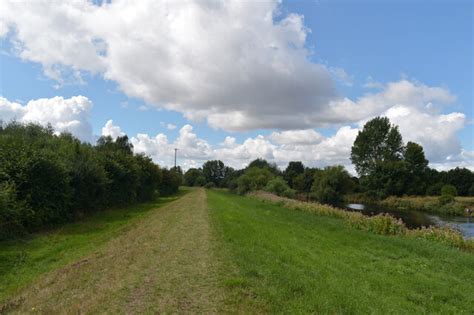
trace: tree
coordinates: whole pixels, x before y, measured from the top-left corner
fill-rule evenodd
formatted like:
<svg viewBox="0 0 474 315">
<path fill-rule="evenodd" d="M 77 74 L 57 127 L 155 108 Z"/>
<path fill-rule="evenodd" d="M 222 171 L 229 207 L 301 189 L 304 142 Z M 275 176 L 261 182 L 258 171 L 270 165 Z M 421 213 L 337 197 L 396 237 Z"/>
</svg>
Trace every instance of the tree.
<svg viewBox="0 0 474 315">
<path fill-rule="evenodd" d="M 304 172 L 300 175 L 296 176 L 293 182 L 293 188 L 298 192 L 307 194 L 306 195 L 306 199 L 309 199 L 309 194 L 314 181 L 315 175 L 316 173 L 321 171 L 320 169 L 312 168 L 306 168 Z"/>
<path fill-rule="evenodd" d="M 275 194 L 279 196 L 284 196 L 290 198 L 291 198 L 295 195 L 295 191 L 289 187 L 286 181 L 281 177 L 276 177 L 270 180 L 269 180 L 267 184 L 264 189 L 266 191 Z"/>
<path fill-rule="evenodd" d="M 270 163 L 264 159 L 260 158 L 259 158 L 250 162 L 248 166 L 247 165 L 247 169 L 254 168 L 265 168 L 267 169 L 275 175 L 277 175 L 277 176 L 281 174 L 281 171 L 280 171 L 275 163 Z"/>
<path fill-rule="evenodd" d="M 455 186 L 451 185 L 444 185 L 441 189 L 441 195 L 448 195 L 453 196 L 453 197 L 457 195 L 457 190 Z"/>
<path fill-rule="evenodd" d="M 424 151 L 422 146 L 416 143 L 412 142 L 409 141 L 406 146 L 405 149 L 404 156 L 404 160 L 410 164 L 412 169 L 418 171 L 425 171 L 428 165 L 428 161 L 425 157 Z"/>
<path fill-rule="evenodd" d="M 474 182 L 474 173 L 466 168 L 461 168 L 457 167 L 448 171 L 446 175 L 446 183 L 455 186 L 457 190 L 457 193 L 461 196 L 465 196 L 469 195 L 470 189 Z"/>
<path fill-rule="evenodd" d="M 172 169 L 168 170 L 169 169 L 162 169 L 162 184 L 160 187 L 160 194 L 163 195 L 169 195 L 178 192 L 178 190 L 182 180 L 180 174 L 176 171 Z"/>
<path fill-rule="evenodd" d="M 382 161 L 377 163 L 374 171 L 369 175 L 361 178 L 361 183 L 364 188 L 379 198 L 384 198 L 391 195 L 401 196 L 401 195 L 405 194 L 406 188 L 409 184 L 411 179 L 410 178 L 409 164 L 404 161 Z"/>
<path fill-rule="evenodd" d="M 405 148 L 404 153 L 404 160 L 407 164 L 409 181 L 407 181 L 407 185 L 405 188 L 405 193 L 412 195 L 421 195 L 425 193 L 427 184 L 426 180 L 428 165 L 428 161 L 425 157 L 424 151 L 422 146 L 416 143 L 412 142 L 408 142 Z"/>
<path fill-rule="evenodd" d="M 289 187 L 294 188 L 294 181 L 297 176 L 303 174 L 305 170 L 305 168 L 302 162 L 300 161 L 290 161 L 288 165 L 283 174 L 284 178 L 287 182 L 289 186 Z"/>
<path fill-rule="evenodd" d="M 365 176 L 374 172 L 378 163 L 386 161 L 397 161 L 402 158 L 403 150 L 403 145 L 402 138 L 397 126 L 391 125 L 389 119 L 385 117 L 376 117 L 365 124 L 362 131 L 359 132 L 351 149 L 351 160 L 354 165 L 359 176 Z"/>
<path fill-rule="evenodd" d="M 267 184 L 274 176 L 274 175 L 267 167 L 263 168 L 254 167 L 245 169 L 244 174 L 239 177 L 236 181 L 236 189 L 239 194 L 245 194 L 248 192 L 263 189 Z"/>
<path fill-rule="evenodd" d="M 211 160 L 213 161 L 208 161 L 203 165 L 202 170 L 204 176 L 206 180 L 206 183 L 212 182 L 214 183 L 216 187 L 222 187 L 222 184 L 224 179 L 226 175 L 226 168 L 223 162 L 219 160 Z"/>
<path fill-rule="evenodd" d="M 184 184 L 187 186 L 203 186 L 205 183 L 205 178 L 203 177 L 203 173 L 201 169 L 193 168 L 189 168 L 184 175 Z M 204 183 L 198 182 L 198 180 L 201 177 L 204 178 Z"/>
<path fill-rule="evenodd" d="M 343 166 L 334 166 L 332 167 L 327 167 L 321 171 L 316 173 L 313 185 L 311 190 L 314 197 L 321 203 L 336 204 L 341 202 L 344 194 L 351 192 L 353 185 L 351 177 L 347 171 L 345 170 Z"/>
</svg>

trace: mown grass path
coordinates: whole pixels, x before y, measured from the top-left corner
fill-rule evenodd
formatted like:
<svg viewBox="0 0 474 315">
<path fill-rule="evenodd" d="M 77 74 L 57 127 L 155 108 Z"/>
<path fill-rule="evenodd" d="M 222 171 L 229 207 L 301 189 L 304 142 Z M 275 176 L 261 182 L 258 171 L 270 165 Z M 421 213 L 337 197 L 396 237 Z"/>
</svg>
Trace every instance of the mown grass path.
<svg viewBox="0 0 474 315">
<path fill-rule="evenodd" d="M 12 308 L 8 311 L 22 313 L 28 312 L 51 313 L 202 313 L 217 313 L 223 297 L 222 290 L 219 290 L 218 269 L 215 265 L 218 261 L 214 256 L 207 207 L 206 194 L 203 189 L 196 189 L 183 197 L 155 211 L 134 227 L 115 238 L 100 250 L 76 262 L 44 276 L 10 300 Z"/>
</svg>

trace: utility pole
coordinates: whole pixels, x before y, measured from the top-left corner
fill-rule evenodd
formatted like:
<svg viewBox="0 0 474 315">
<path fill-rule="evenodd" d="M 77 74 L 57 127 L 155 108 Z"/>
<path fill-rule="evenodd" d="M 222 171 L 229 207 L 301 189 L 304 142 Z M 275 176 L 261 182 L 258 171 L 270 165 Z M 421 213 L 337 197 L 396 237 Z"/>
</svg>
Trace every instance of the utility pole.
<svg viewBox="0 0 474 315">
<path fill-rule="evenodd" d="M 177 154 L 178 148 L 175 148 L 174 151 L 175 151 L 174 162 L 174 168 L 176 172 L 177 169 Z"/>
</svg>

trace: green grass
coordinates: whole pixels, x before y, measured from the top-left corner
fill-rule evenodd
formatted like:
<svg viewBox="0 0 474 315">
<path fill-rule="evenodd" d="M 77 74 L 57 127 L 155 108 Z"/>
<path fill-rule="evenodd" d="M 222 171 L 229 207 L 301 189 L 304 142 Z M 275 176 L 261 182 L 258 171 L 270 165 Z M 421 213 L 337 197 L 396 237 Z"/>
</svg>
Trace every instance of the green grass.
<svg viewBox="0 0 474 315">
<path fill-rule="evenodd" d="M 129 228 L 138 220 L 147 216 L 152 210 L 162 206 L 178 198 L 187 191 L 182 189 L 179 194 L 175 196 L 159 198 L 157 201 L 99 212 L 85 218 L 84 220 L 62 226 L 62 227 L 45 232 L 31 235 L 28 238 L 10 241 L 0 242 L 0 302 L 19 289 L 31 283 L 41 275 L 70 263 L 98 249 L 104 244 Z"/>
<path fill-rule="evenodd" d="M 259 306 L 254 309 L 275 313 L 439 313 L 472 314 L 474 307 L 474 255 L 430 241 L 377 235 L 349 228 L 339 219 L 313 215 L 283 208 L 279 206 L 219 191 L 208 191 L 211 221 L 228 262 L 232 262 L 236 270 L 223 280 L 229 291 L 228 297 L 238 300 L 243 294 Z"/>
</svg>

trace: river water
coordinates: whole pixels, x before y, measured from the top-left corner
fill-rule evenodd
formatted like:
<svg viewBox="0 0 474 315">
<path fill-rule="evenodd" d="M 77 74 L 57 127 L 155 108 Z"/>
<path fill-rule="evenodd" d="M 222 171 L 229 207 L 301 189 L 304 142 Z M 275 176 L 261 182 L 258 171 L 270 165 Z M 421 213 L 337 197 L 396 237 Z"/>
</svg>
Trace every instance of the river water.
<svg viewBox="0 0 474 315">
<path fill-rule="evenodd" d="M 449 225 L 454 227 L 461 231 L 463 235 L 469 238 L 474 238 L 474 217 L 458 216 L 447 216 L 417 211 L 408 210 L 404 211 L 376 206 L 372 206 L 360 204 L 347 204 L 345 209 L 352 211 L 357 211 L 370 216 L 382 213 L 388 213 L 394 217 L 402 219 L 406 226 L 410 228 L 418 228 L 423 226 L 427 227 L 432 225 L 439 226 Z"/>
</svg>

